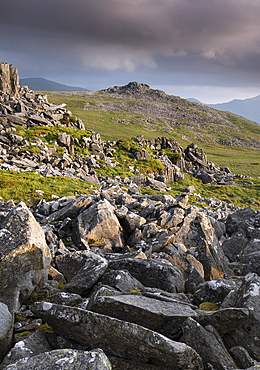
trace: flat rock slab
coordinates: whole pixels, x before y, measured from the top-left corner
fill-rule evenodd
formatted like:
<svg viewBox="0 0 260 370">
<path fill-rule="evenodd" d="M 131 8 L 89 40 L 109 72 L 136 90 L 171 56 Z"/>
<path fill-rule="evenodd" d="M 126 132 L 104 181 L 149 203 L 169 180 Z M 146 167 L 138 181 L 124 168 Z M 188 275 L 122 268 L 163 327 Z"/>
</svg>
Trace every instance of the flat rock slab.
<svg viewBox="0 0 260 370">
<path fill-rule="evenodd" d="M 123 321 L 107 316 L 75 308 L 53 304 L 46 302 L 40 302 L 33 305 L 31 309 L 34 314 L 40 317 L 45 321 L 53 328 L 55 332 L 66 338 L 73 340 L 83 345 L 89 346 L 91 348 L 102 348 L 107 355 L 131 359 L 144 363 L 154 364 L 159 366 L 171 368 L 178 370 L 203 370 L 201 357 L 190 347 L 183 343 L 175 342 L 160 334 L 135 324 Z"/>
<path fill-rule="evenodd" d="M 188 305 L 178 303 L 163 301 L 152 298 L 131 294 L 133 295 L 108 296 L 98 297 L 91 306 L 92 311 L 117 318 L 125 321 L 132 322 L 158 332 L 174 340 L 182 334 L 181 327 L 184 321 L 189 317 L 196 317 L 197 313 Z"/>
<path fill-rule="evenodd" d="M 29 358 L 28 357 L 20 360 L 13 364 L 9 365 L 4 369 L 9 370 L 27 370 L 29 369 L 46 370 L 112 370 L 110 362 L 102 350 L 99 349 L 91 351 L 82 351 L 67 349 L 61 349 L 48 352 Z"/>
</svg>

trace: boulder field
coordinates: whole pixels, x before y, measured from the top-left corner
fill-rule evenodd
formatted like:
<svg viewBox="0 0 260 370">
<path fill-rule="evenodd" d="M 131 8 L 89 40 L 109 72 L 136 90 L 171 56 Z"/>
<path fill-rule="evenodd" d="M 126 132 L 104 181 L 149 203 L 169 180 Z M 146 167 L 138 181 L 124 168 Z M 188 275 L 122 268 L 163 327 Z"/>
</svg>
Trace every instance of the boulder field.
<svg viewBox="0 0 260 370">
<path fill-rule="evenodd" d="M 0 201 L 0 370 L 36 369 L 43 370 L 81 369 L 156 370 L 207 370 L 258 369 L 260 365 L 260 214 L 250 208 L 241 209 L 217 200 L 208 200 L 217 209 L 199 208 L 189 205 L 189 197 L 195 190 L 191 187 L 175 197 L 167 193 L 166 179 L 180 179 L 180 170 L 203 176 L 205 182 L 224 183 L 232 180 L 234 175 L 207 162 L 206 156 L 193 145 L 182 151 L 175 142 L 164 138 L 146 143 L 141 136 L 132 140 L 151 149 L 164 146 L 180 152 L 175 164 L 165 157 L 161 158 L 167 171 L 147 177 L 137 175 L 127 178 L 97 176 L 95 172 L 96 160 L 100 158 L 108 163 L 112 163 L 113 145 L 102 142 L 99 135 L 93 132 L 83 141 L 93 154 L 85 157 L 74 156 L 75 140 L 60 132 L 57 143 L 49 146 L 37 140 L 38 153 L 31 155 L 22 148 L 29 146 L 25 139 L 15 134 L 15 125 L 20 125 L 27 129 L 31 127 L 65 127 L 64 116 L 71 116 L 63 107 L 49 104 L 46 97 L 17 86 L 18 76 L 14 68 L 1 62 L 2 76 L 0 102 L 0 169 L 21 171 L 33 169 L 44 175 L 67 176 L 84 179 L 98 185 L 93 191 L 79 196 L 55 197 L 50 201 L 41 200 L 36 207 L 30 208 L 23 202 L 16 204 L 11 200 Z M 158 194 L 144 196 L 140 190 L 141 185 L 159 190 Z M 76 130 L 86 130 L 79 119 L 66 123 Z M 145 159 L 150 154 L 145 150 L 130 154 Z M 56 155 L 58 146 L 66 149 L 62 156 Z"/>
</svg>

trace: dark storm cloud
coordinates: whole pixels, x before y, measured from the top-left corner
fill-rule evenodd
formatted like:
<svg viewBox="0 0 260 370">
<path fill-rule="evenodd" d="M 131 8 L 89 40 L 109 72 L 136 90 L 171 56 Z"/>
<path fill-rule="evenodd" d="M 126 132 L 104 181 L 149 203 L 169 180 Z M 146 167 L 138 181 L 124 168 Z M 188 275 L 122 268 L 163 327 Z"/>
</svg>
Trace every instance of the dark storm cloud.
<svg viewBox="0 0 260 370">
<path fill-rule="evenodd" d="M 58 0 L 52 1 L 22 0 L 10 0 L 1 4 L 0 19 L 0 48 L 2 57 L 16 57 L 22 70 L 37 65 L 46 69 L 58 67 L 63 68 L 96 69 L 112 71 L 119 70 L 133 71 L 139 68 L 158 69 L 163 68 L 171 72 L 183 71 L 184 65 L 187 71 L 203 73 L 201 65 L 205 73 L 220 74 L 227 74 L 234 70 L 239 72 L 243 79 L 251 75 L 257 76 L 260 71 L 260 4 L 259 0 Z"/>
</svg>

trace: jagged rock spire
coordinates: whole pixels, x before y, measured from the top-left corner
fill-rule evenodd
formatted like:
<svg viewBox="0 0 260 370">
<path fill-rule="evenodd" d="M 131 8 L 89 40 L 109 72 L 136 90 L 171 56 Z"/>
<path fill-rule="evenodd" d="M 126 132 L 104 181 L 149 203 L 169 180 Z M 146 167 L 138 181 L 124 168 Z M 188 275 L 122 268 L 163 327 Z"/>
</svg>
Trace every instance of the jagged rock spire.
<svg viewBox="0 0 260 370">
<path fill-rule="evenodd" d="M 0 90 L 1 90 L 5 93 L 14 95 L 15 97 L 18 95 L 19 85 L 19 80 L 18 69 L 7 63 L 0 63 Z"/>
</svg>

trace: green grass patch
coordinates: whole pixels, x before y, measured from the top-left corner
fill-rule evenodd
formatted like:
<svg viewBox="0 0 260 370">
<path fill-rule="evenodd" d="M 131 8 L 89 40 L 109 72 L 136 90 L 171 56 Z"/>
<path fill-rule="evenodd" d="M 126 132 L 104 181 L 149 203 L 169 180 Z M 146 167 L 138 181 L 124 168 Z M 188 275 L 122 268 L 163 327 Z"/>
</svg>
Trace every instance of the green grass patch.
<svg viewBox="0 0 260 370">
<path fill-rule="evenodd" d="M 13 199 L 15 203 L 23 201 L 28 205 L 34 205 L 39 202 L 39 200 L 43 198 L 47 201 L 52 200 L 52 195 L 54 194 L 60 197 L 65 196 L 75 195 L 75 193 L 79 194 L 84 194 L 92 191 L 92 189 L 96 186 L 79 179 L 77 180 L 64 177 L 44 177 L 33 172 L 24 172 L 6 171 L 0 170 L 0 195 L 4 201 L 5 200 Z M 35 190 L 40 190 L 44 191 L 43 197 L 35 193 Z"/>
</svg>

